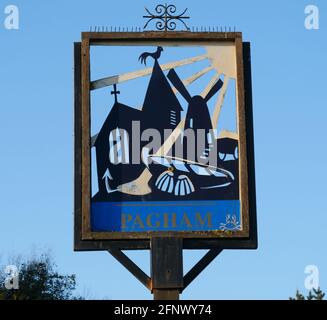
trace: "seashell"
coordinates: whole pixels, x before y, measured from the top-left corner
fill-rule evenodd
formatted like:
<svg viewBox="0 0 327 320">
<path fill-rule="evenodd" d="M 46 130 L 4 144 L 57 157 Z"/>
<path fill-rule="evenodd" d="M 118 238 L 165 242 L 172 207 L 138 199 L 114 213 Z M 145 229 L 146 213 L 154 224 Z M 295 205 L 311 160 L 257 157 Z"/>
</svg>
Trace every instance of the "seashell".
<svg viewBox="0 0 327 320">
<path fill-rule="evenodd" d="M 184 196 L 194 192 L 195 190 L 194 186 L 190 179 L 185 175 L 180 175 L 177 179 L 177 181 L 175 187 L 174 194 L 177 196 Z"/>
<path fill-rule="evenodd" d="M 181 175 L 176 178 L 171 170 L 169 170 L 164 172 L 156 179 L 155 186 L 160 190 L 164 192 L 172 193 L 176 196 L 184 196 L 194 192 L 195 190 L 194 186 L 190 179 L 185 175 Z"/>
<path fill-rule="evenodd" d="M 174 176 L 173 172 L 172 172 L 168 170 L 168 171 L 163 172 L 157 179 L 155 185 L 158 189 L 164 192 L 167 192 L 172 193 L 174 186 Z"/>
</svg>

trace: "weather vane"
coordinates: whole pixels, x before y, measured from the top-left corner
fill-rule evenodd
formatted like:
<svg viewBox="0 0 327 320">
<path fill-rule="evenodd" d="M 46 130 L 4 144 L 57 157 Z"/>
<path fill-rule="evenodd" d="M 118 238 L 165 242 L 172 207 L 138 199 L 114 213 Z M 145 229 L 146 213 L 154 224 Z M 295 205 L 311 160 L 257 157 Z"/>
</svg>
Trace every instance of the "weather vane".
<svg viewBox="0 0 327 320">
<path fill-rule="evenodd" d="M 155 14 L 151 13 L 146 7 L 145 9 L 149 15 L 146 15 L 142 17 L 148 19 L 149 19 L 146 24 L 145 23 L 144 29 L 146 29 L 149 23 L 153 20 L 158 20 L 155 25 L 156 25 L 157 30 L 162 31 L 162 30 L 167 31 L 171 31 L 175 30 L 177 25 L 175 21 L 180 21 L 185 27 L 187 31 L 191 30 L 189 28 L 184 21 L 184 19 L 188 19 L 191 17 L 187 16 L 184 16 L 184 15 L 188 9 L 187 8 L 180 14 L 176 15 L 176 6 L 171 4 L 169 5 L 165 4 L 165 5 L 160 4 L 155 7 Z"/>
</svg>

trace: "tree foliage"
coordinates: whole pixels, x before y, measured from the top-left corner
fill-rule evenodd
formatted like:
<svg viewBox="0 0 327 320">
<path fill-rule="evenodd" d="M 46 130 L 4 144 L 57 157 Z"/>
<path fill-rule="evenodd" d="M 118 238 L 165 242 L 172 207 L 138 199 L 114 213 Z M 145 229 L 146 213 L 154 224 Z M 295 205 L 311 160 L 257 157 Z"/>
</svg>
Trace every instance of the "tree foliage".
<svg viewBox="0 0 327 320">
<path fill-rule="evenodd" d="M 17 265 L 19 272 L 18 280 L 19 288 L 17 289 L 12 289 L 8 290 L 5 286 L 5 275 L 2 268 L 0 275 L 0 300 L 64 300 L 83 299 L 80 297 L 73 295 L 76 288 L 76 278 L 74 274 L 70 275 L 62 275 L 56 270 L 56 266 L 48 255 L 42 255 L 39 257 L 30 259 Z"/>
<path fill-rule="evenodd" d="M 319 288 L 315 289 L 314 287 L 312 291 L 310 289 L 308 296 L 306 297 L 298 290 L 297 289 L 295 297 L 291 297 L 288 299 L 293 300 L 323 300 L 325 296 L 325 293 Z"/>
</svg>

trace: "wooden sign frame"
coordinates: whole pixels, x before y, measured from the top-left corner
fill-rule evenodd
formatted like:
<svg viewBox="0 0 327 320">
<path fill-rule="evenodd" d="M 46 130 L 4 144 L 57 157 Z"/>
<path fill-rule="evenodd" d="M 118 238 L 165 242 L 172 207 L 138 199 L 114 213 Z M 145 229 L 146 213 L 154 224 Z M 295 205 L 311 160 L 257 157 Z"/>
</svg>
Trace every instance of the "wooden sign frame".
<svg viewBox="0 0 327 320">
<path fill-rule="evenodd" d="M 75 227 L 74 242 L 75 251 L 88 250 L 103 250 L 116 249 L 123 250 L 150 249 L 150 241 L 153 236 L 182 238 L 183 248 L 188 249 L 211 249 L 215 248 L 238 249 L 257 249 L 257 236 L 254 157 L 252 105 L 251 67 L 250 44 L 242 42 L 242 34 L 234 32 L 113 32 L 84 32 L 82 36 L 82 42 L 74 43 L 74 57 L 75 65 L 74 74 L 75 80 L 74 131 L 75 139 L 74 144 L 75 154 L 74 165 L 74 220 Z M 195 232 L 130 232 L 126 233 L 112 232 L 92 232 L 90 226 L 91 166 L 90 159 L 91 155 L 90 122 L 90 45 L 106 45 L 114 43 L 149 43 L 153 41 L 182 43 L 186 45 L 195 42 L 199 44 L 204 43 L 234 42 L 236 50 L 237 73 L 238 83 L 239 127 L 240 181 L 241 208 L 245 218 L 242 231 L 234 232 L 232 236 L 228 234 L 220 235 L 211 231 Z"/>
</svg>

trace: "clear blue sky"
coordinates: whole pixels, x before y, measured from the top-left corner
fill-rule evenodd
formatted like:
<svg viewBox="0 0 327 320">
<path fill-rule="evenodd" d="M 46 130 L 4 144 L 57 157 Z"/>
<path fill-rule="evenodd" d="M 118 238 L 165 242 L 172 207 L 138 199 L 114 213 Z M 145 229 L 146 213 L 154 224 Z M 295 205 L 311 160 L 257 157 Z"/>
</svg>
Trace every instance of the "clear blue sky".
<svg viewBox="0 0 327 320">
<path fill-rule="evenodd" d="M 327 291 L 327 267 L 326 244 L 327 214 L 326 194 L 327 168 L 326 128 L 327 112 L 326 96 L 327 50 L 326 14 L 327 4 L 324 0 L 224 1 L 173 1 L 179 9 L 189 8 L 190 26 L 236 26 L 243 34 L 244 40 L 252 42 L 253 85 L 259 248 L 255 251 L 225 250 L 183 294 L 183 299 L 286 299 L 298 289 L 304 291 L 305 265 L 316 264 L 320 271 L 320 285 Z M 51 249 L 61 272 L 77 274 L 80 293 L 88 292 L 90 298 L 131 299 L 152 299 L 145 288 L 106 252 L 73 253 L 73 41 L 79 41 L 81 31 L 88 31 L 91 25 L 143 26 L 144 7 L 153 8 L 156 1 L 82 1 L 0 0 L 0 130 L 1 142 L 0 165 L 0 254 L 3 259 L 14 254 L 28 254 L 33 250 Z M 16 31 L 6 30 L 3 25 L 5 5 L 16 4 L 20 10 L 20 29 Z M 304 7 L 309 4 L 316 4 L 320 10 L 320 29 L 308 31 L 304 27 Z M 130 254 L 147 272 L 149 263 L 148 253 L 136 252 Z M 189 268 L 203 252 L 185 252 L 185 270 Z"/>
</svg>

